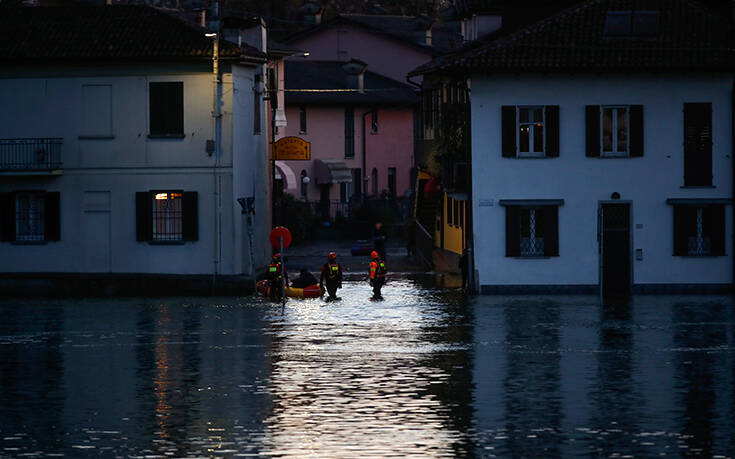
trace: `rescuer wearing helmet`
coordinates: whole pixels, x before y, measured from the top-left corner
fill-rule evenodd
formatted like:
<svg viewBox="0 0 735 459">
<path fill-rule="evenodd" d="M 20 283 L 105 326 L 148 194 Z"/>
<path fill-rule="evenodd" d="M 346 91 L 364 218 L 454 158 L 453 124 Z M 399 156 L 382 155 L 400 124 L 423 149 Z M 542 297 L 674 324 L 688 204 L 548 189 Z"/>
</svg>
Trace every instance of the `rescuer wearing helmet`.
<svg viewBox="0 0 735 459">
<path fill-rule="evenodd" d="M 336 253 L 330 252 L 328 255 L 328 261 L 323 265 L 320 278 L 320 287 L 323 293 L 324 289 L 324 285 L 326 282 L 326 288 L 328 295 L 326 301 L 333 301 L 339 299 L 336 295 L 337 289 L 342 287 L 342 269 L 336 260 Z"/>
<path fill-rule="evenodd" d="M 283 267 L 280 253 L 275 253 L 272 258 L 272 261 L 268 268 L 268 278 L 270 290 L 270 295 L 271 299 L 280 299 L 282 292 L 282 276 L 285 276 L 286 282 L 288 282 L 288 276 Z"/>
<path fill-rule="evenodd" d="M 369 267 L 370 284 L 373 288 L 373 299 L 382 299 L 381 289 L 385 282 L 386 270 L 385 262 L 381 259 L 379 254 L 376 250 L 371 253 L 371 260 Z"/>
</svg>

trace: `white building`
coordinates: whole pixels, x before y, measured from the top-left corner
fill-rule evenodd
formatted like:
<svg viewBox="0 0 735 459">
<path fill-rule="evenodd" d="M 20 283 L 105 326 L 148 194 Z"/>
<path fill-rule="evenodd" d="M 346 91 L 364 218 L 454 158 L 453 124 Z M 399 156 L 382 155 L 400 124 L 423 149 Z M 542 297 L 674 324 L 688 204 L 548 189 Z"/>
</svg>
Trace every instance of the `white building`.
<svg viewBox="0 0 735 459">
<path fill-rule="evenodd" d="M 594 0 L 564 11 L 538 23 L 434 63 L 424 73 L 464 75 L 471 85 L 472 207 L 476 285 L 483 292 L 628 292 L 720 291 L 730 289 L 733 281 L 733 72 L 735 65 L 733 18 L 726 12 L 715 12 L 695 2 L 680 0 Z"/>
<path fill-rule="evenodd" d="M 106 293 L 118 290 L 206 292 L 213 282 L 231 286 L 254 275 L 254 268 L 264 265 L 267 255 L 267 232 L 270 227 L 267 164 L 262 101 L 255 75 L 261 75 L 266 56 L 255 48 L 221 43 L 219 51 L 221 78 L 221 142 L 217 142 L 214 112 L 213 44 L 203 31 L 149 7 L 140 6 L 4 8 L 0 19 L 0 147 L 0 267 L 3 288 L 22 292 L 24 286 L 14 280 L 32 278 L 39 287 L 67 290 L 91 284 L 73 281 L 88 279 L 90 273 L 107 273 Z M 236 199 L 254 197 L 255 219 L 252 267 L 245 218 Z M 53 281 L 65 272 L 63 285 Z"/>
</svg>

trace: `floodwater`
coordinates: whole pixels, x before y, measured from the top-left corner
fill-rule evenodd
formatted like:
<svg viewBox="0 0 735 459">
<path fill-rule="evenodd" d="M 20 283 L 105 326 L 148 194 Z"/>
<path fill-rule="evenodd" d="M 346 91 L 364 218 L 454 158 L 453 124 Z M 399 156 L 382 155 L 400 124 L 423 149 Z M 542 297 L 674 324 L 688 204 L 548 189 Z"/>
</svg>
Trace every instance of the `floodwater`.
<svg viewBox="0 0 735 459">
<path fill-rule="evenodd" d="M 385 302 L 370 302 L 368 284 L 345 284 L 342 302 L 290 301 L 285 308 L 253 298 L 30 300 L 0 302 L 0 457 L 39 456 L 99 457 L 223 457 L 246 456 L 382 457 L 390 455 L 482 457 L 669 456 L 732 457 L 735 453 L 735 311 L 731 296 L 638 296 L 626 305 L 601 307 L 596 297 L 480 297 L 467 300 L 458 291 L 434 289 L 407 278 L 393 281 L 384 289 Z"/>
</svg>

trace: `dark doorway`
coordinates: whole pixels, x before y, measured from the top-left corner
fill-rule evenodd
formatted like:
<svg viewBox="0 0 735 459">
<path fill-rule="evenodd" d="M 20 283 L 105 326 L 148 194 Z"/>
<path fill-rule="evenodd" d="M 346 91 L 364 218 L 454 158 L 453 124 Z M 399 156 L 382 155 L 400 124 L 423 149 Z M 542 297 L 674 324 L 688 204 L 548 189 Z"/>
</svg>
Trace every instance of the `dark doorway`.
<svg viewBox="0 0 735 459">
<path fill-rule="evenodd" d="M 601 292 L 604 297 L 624 297 L 630 295 L 631 274 L 630 229 L 630 203 L 603 203 L 600 208 L 601 216 L 600 220 L 601 230 L 600 235 L 601 267 L 600 271 L 601 279 Z"/>
<path fill-rule="evenodd" d="M 320 185 L 320 191 L 319 214 L 323 220 L 329 220 L 330 216 L 330 184 Z"/>
</svg>

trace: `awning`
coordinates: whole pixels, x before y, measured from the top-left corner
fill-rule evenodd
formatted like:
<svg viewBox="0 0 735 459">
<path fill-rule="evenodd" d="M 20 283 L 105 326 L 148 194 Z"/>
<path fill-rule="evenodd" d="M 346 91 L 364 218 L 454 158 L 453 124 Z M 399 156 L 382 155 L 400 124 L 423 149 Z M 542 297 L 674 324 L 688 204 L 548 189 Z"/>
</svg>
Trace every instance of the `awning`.
<svg viewBox="0 0 735 459">
<path fill-rule="evenodd" d="M 350 169 L 343 161 L 337 160 L 314 160 L 316 185 L 320 185 L 338 183 L 352 183 L 352 173 Z"/>
</svg>

